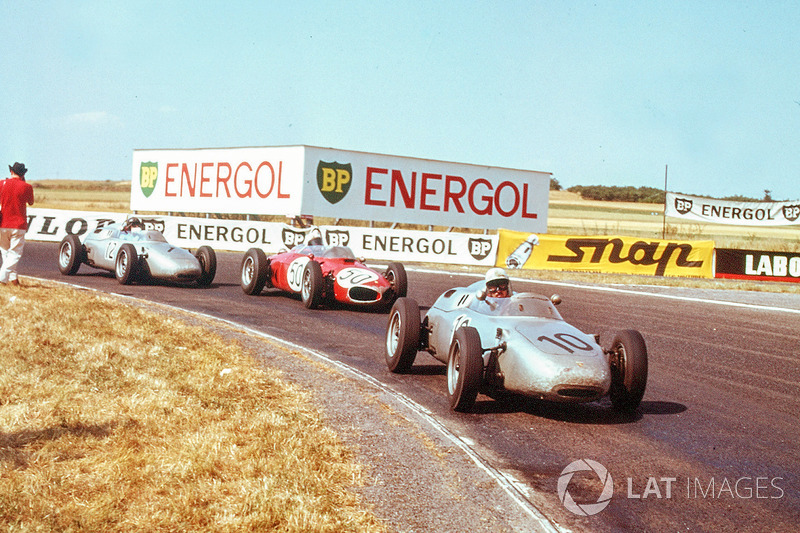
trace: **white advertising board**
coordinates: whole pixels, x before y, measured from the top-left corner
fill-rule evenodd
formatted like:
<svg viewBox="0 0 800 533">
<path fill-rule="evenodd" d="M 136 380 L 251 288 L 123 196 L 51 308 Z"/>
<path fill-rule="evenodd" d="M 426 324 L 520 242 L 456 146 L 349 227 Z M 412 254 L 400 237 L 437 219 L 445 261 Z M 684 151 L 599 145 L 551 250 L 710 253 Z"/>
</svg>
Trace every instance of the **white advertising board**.
<svg viewBox="0 0 800 533">
<path fill-rule="evenodd" d="M 302 243 L 315 235 L 321 236 L 326 244 L 349 246 L 356 256 L 383 261 L 404 261 L 489 266 L 494 265 L 497 246 L 497 236 L 443 232 L 409 231 L 356 227 L 325 226 L 300 229 L 279 223 L 166 216 L 137 215 L 147 227 L 161 231 L 168 242 L 181 247 L 193 249 L 206 244 L 219 251 L 244 251 L 254 247 L 261 248 L 269 255 Z M 127 215 L 119 213 L 79 212 L 30 208 L 28 212 L 29 220 L 28 240 L 59 242 L 68 234 L 82 235 L 98 231 L 109 224 L 124 221 Z"/>
<path fill-rule="evenodd" d="M 516 228 L 522 231 L 546 232 L 550 173 L 518 170 L 322 148 L 306 147 L 303 213 L 327 217 L 485 229 Z"/>
<path fill-rule="evenodd" d="M 137 211 L 293 215 L 301 213 L 303 174 L 303 147 L 253 147 L 185 150 L 134 150 L 131 189 L 131 210 Z"/>
<path fill-rule="evenodd" d="M 131 210 L 136 211 L 281 215 L 309 215 L 334 218 L 486 229 L 505 228 L 533 232 L 546 232 L 550 173 L 510 169 L 305 146 L 280 147 L 174 150 L 134 150 L 131 192 Z"/>
<path fill-rule="evenodd" d="M 733 225 L 760 226 L 776 226 L 800 224 L 800 201 L 786 202 L 734 202 L 667 192 L 665 210 L 666 216 L 710 223 Z"/>
</svg>

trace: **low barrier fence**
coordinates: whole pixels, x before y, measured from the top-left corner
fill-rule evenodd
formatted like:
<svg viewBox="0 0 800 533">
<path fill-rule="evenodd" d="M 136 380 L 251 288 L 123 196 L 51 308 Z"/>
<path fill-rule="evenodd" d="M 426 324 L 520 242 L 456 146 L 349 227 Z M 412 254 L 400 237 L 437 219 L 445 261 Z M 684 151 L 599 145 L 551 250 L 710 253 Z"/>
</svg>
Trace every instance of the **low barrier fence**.
<svg viewBox="0 0 800 533">
<path fill-rule="evenodd" d="M 151 215 L 141 215 L 148 228 L 159 229 L 170 243 L 187 248 L 209 245 L 218 250 L 243 251 L 253 247 L 261 248 L 267 253 L 276 253 L 319 236 L 326 244 L 350 246 L 356 256 L 385 261 L 406 261 L 488 267 L 496 265 L 510 269 L 528 269 L 703 278 L 718 278 L 800 282 L 800 254 L 715 248 L 713 241 L 649 240 L 620 236 L 570 236 L 528 233 L 504 230 L 492 235 L 360 227 L 320 226 L 297 228 L 283 223 Z M 81 235 L 101 229 L 109 224 L 124 221 L 127 215 L 122 213 L 86 212 L 30 208 L 27 238 L 31 240 L 58 242 L 67 234 Z"/>
</svg>

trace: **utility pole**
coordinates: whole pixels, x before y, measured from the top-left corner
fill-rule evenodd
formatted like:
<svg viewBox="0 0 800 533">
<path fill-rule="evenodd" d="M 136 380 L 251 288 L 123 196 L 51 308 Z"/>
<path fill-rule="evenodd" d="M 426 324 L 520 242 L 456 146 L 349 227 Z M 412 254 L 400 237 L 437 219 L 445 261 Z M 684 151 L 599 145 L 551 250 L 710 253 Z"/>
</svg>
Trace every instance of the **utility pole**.
<svg viewBox="0 0 800 533">
<path fill-rule="evenodd" d="M 666 206 L 667 198 L 667 192 L 668 188 L 667 184 L 668 178 L 668 165 L 665 165 L 664 191 L 665 192 L 664 205 L 664 209 L 662 219 L 662 239 L 666 238 L 666 212 L 667 204 Z"/>
</svg>

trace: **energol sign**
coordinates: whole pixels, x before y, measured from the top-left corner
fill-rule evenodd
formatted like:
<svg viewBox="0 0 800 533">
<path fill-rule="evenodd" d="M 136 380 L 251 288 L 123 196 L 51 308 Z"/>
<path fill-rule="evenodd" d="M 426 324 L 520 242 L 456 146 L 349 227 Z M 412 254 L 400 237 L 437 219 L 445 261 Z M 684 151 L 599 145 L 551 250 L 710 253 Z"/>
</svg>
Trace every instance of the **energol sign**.
<svg viewBox="0 0 800 533">
<path fill-rule="evenodd" d="M 304 214 L 337 218 L 490 229 L 507 228 L 535 232 L 546 232 L 550 174 L 546 173 L 302 146 L 281 147 L 180 150 L 138 150 L 134 151 L 131 205 L 132 210 L 285 215 Z"/>
</svg>

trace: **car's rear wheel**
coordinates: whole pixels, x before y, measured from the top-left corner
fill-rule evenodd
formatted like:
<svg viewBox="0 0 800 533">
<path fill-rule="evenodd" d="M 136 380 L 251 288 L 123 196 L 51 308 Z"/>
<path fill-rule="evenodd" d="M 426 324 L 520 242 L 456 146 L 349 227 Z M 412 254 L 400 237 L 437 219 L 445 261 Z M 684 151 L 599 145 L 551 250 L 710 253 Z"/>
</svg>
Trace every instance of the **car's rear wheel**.
<svg viewBox="0 0 800 533">
<path fill-rule="evenodd" d="M 449 352 L 447 368 L 447 382 L 451 408 L 455 411 L 467 411 L 473 407 L 482 381 L 483 373 L 483 365 L 481 341 L 478 331 L 474 328 L 469 326 L 463 326 L 456 330 Z"/>
<path fill-rule="evenodd" d="M 59 249 L 58 264 L 60 272 L 65 275 L 74 275 L 78 270 L 83 261 L 84 251 L 78 235 L 67 235 L 61 242 Z"/>
<path fill-rule="evenodd" d="M 320 264 L 314 260 L 310 260 L 306 265 L 303 274 L 301 289 L 301 297 L 305 307 L 311 309 L 319 307 L 322 303 L 324 287 L 324 279 Z"/>
<path fill-rule="evenodd" d="M 263 289 L 269 275 L 269 261 L 266 255 L 261 249 L 255 248 L 251 248 L 246 253 L 243 259 L 241 267 L 241 286 L 244 293 L 251 295 L 258 295 Z"/>
<path fill-rule="evenodd" d="M 386 272 L 384 274 L 385 278 L 390 282 L 395 299 L 405 297 L 407 294 L 407 288 L 408 284 L 406 271 L 401 263 L 393 262 L 388 264 Z"/>
<path fill-rule="evenodd" d="M 129 243 L 125 243 L 120 248 L 117 253 L 115 264 L 115 276 L 119 283 L 125 285 L 132 283 L 136 277 L 138 262 L 138 255 L 133 245 Z"/>
<path fill-rule="evenodd" d="M 648 358 L 646 344 L 641 334 L 635 330 L 622 330 L 612 340 L 610 360 L 612 379 L 609 395 L 613 406 L 616 410 L 623 412 L 632 412 L 637 409 L 644 395 L 647 380 L 648 368 Z"/>
<path fill-rule="evenodd" d="M 400 373 L 407 372 L 412 366 L 419 348 L 421 324 L 419 307 L 416 301 L 410 298 L 399 298 L 394 304 L 390 312 L 385 342 L 386 352 L 385 351 L 387 366 L 391 372 Z"/>
<path fill-rule="evenodd" d="M 201 267 L 201 274 L 197 281 L 197 284 L 202 287 L 208 287 L 213 281 L 217 267 L 217 261 L 215 252 L 210 246 L 200 246 L 196 252 L 195 255 L 199 262 Z"/>
</svg>

